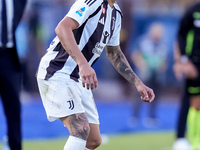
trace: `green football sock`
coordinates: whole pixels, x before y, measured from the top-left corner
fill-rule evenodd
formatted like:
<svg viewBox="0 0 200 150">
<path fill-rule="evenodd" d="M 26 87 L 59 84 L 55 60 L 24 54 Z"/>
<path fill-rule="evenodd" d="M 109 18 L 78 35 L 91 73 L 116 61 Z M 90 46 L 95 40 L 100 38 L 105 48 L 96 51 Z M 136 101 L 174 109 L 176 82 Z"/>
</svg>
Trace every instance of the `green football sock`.
<svg viewBox="0 0 200 150">
<path fill-rule="evenodd" d="M 194 150 L 198 150 L 200 138 L 200 111 L 198 111 L 195 109 L 196 108 L 190 107 L 187 119 L 188 131 L 188 138 L 191 145 L 193 149 Z"/>
<path fill-rule="evenodd" d="M 200 109 L 198 112 L 198 150 L 200 147 L 199 148 L 200 145 Z"/>
</svg>

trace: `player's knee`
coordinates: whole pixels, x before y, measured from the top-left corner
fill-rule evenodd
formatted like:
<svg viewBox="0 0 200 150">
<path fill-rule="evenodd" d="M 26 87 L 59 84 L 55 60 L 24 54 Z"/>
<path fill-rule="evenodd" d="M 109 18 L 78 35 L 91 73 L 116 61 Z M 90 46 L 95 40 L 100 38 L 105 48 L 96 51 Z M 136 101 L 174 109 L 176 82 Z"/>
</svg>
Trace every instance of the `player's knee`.
<svg viewBox="0 0 200 150">
<path fill-rule="evenodd" d="M 102 139 L 100 138 L 95 138 L 97 139 L 92 139 L 88 141 L 87 142 L 86 147 L 90 149 L 95 149 L 101 145 L 102 141 Z"/>
</svg>

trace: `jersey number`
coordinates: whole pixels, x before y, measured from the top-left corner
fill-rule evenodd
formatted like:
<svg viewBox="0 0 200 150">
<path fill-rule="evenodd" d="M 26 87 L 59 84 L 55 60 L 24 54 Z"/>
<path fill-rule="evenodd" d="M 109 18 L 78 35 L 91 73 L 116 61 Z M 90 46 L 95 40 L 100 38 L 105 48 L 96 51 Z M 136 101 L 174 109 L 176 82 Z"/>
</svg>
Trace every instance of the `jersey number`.
<svg viewBox="0 0 200 150">
<path fill-rule="evenodd" d="M 89 6 L 90 6 L 96 1 L 98 0 L 85 0 L 85 3 Z"/>
</svg>

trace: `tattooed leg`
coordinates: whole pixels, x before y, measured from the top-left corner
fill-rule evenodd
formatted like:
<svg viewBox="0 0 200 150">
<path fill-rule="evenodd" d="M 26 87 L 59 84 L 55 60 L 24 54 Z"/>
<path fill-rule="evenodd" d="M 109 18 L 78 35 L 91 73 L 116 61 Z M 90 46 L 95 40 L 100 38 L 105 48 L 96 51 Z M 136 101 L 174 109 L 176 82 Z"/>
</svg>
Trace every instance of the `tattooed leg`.
<svg viewBox="0 0 200 150">
<path fill-rule="evenodd" d="M 73 137 L 77 137 L 84 140 L 87 140 L 87 138 L 89 134 L 90 129 L 88 120 L 85 113 L 80 113 L 78 114 L 74 114 L 67 117 L 62 118 L 60 119 L 63 123 L 68 129 L 70 133 L 70 135 L 75 136 Z"/>
</svg>

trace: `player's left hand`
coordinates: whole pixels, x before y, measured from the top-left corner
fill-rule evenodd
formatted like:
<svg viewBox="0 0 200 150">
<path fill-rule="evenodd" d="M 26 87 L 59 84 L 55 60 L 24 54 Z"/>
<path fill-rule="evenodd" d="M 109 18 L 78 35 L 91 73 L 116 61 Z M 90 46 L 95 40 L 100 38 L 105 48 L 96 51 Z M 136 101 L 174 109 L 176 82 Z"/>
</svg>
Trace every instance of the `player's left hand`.
<svg viewBox="0 0 200 150">
<path fill-rule="evenodd" d="M 141 100 L 143 100 L 145 102 L 152 102 L 154 100 L 155 96 L 155 95 L 152 89 L 148 87 L 145 85 L 140 81 L 141 82 L 137 83 L 136 88 L 138 92 L 139 92 L 141 96 Z"/>
</svg>

